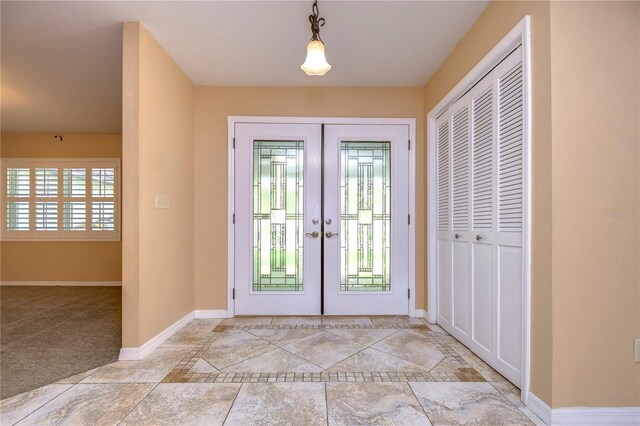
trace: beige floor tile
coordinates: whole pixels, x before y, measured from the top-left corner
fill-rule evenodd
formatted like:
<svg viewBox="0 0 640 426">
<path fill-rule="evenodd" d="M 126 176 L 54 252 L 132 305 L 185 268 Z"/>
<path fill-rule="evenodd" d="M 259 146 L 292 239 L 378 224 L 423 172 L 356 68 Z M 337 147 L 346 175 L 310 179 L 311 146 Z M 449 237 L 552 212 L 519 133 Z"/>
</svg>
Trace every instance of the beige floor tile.
<svg viewBox="0 0 640 426">
<path fill-rule="evenodd" d="M 300 339 L 310 336 L 319 332 L 317 329 L 252 329 L 246 331 L 250 333 L 278 346 L 283 346 Z"/>
<path fill-rule="evenodd" d="M 223 383 L 160 383 L 124 420 L 121 425 L 195 425 L 222 425 L 240 388 L 241 384 Z"/>
<path fill-rule="evenodd" d="M 305 360 L 282 349 L 278 348 L 261 354 L 248 359 L 225 368 L 221 371 L 227 373 L 233 372 L 240 373 L 280 372 L 321 372 L 323 369 Z"/>
<path fill-rule="evenodd" d="M 353 341 L 357 343 L 369 346 L 397 332 L 397 329 L 345 329 L 334 328 L 325 330 L 328 332 Z"/>
<path fill-rule="evenodd" d="M 371 348 L 367 348 L 328 368 L 331 372 L 419 372 L 428 373 L 429 369 L 422 366 L 392 355 Z"/>
<path fill-rule="evenodd" d="M 322 316 L 322 323 L 326 325 L 342 325 L 346 324 L 361 325 L 372 325 L 373 323 L 368 316 Z"/>
<path fill-rule="evenodd" d="M 230 411 L 225 424 L 242 426 L 257 425 L 299 425 L 310 426 L 327 424 L 325 392 L 325 383 L 313 383 L 255 383 L 243 384 Z"/>
<path fill-rule="evenodd" d="M 245 331 L 232 333 L 222 332 L 219 337 L 212 341 L 211 346 L 204 351 L 202 357 L 216 368 L 220 370 L 228 366 L 239 362 L 259 354 L 277 348 L 274 345 Z"/>
<path fill-rule="evenodd" d="M 222 320 L 223 319 L 209 318 L 198 318 L 193 320 L 187 325 L 190 326 L 209 326 L 213 328 L 215 328 Z"/>
<path fill-rule="evenodd" d="M 408 316 L 404 315 L 386 315 L 384 316 L 370 316 L 371 321 L 376 325 L 382 326 L 403 325 L 420 324 L 424 323 L 418 318 Z"/>
<path fill-rule="evenodd" d="M 322 321 L 320 316 L 282 316 L 280 317 L 273 317 L 271 324 L 274 325 L 320 325 Z"/>
<path fill-rule="evenodd" d="M 119 361 L 99 368 L 93 373 L 83 380 L 81 383 L 155 383 L 160 382 L 189 352 L 189 348 L 158 348 L 142 360 L 134 361 Z"/>
<path fill-rule="evenodd" d="M 181 329 L 159 346 L 162 347 L 192 347 L 201 344 L 206 337 L 210 335 L 211 331 L 213 330 L 213 326 L 209 326 L 187 325 Z"/>
<path fill-rule="evenodd" d="M 374 349 L 391 354 L 427 368 L 432 368 L 444 359 L 444 354 L 432 343 L 425 338 L 417 334 L 402 330 L 380 341 L 372 346 Z"/>
<path fill-rule="evenodd" d="M 326 383 L 329 425 L 431 425 L 418 401 L 407 383 Z"/>
<path fill-rule="evenodd" d="M 521 399 L 521 391 L 515 386 L 511 383 L 506 381 L 500 381 L 498 382 L 491 382 L 492 385 L 508 400 L 513 404 L 517 406 L 522 406 L 524 405 Z"/>
<path fill-rule="evenodd" d="M 72 384 L 53 384 L 35 389 L 0 401 L 0 424 L 5 425 L 12 425 L 22 419 L 48 402 L 70 388 Z"/>
<path fill-rule="evenodd" d="M 222 320 L 220 325 L 225 326 L 235 326 L 258 325 L 267 325 L 271 324 L 272 317 L 268 317 L 262 316 L 256 317 L 246 316 L 248 317 L 241 316 L 237 316 L 239 317 L 230 318 Z"/>
<path fill-rule="evenodd" d="M 435 425 L 451 424 L 508 425 L 528 425 L 532 422 L 514 406 L 510 403 L 490 384 L 485 382 L 478 383 L 419 382 L 421 383 L 409 383 L 430 420 Z"/>
<path fill-rule="evenodd" d="M 154 384 L 112 384 L 78 384 L 43 406 L 20 422 L 19 425 L 44 425 L 57 424 L 80 425 L 115 425 L 153 389 Z"/>
<path fill-rule="evenodd" d="M 218 372 L 218 370 L 205 360 L 201 358 L 199 358 L 189 371 L 192 373 L 205 374 Z"/>
<path fill-rule="evenodd" d="M 361 350 L 366 346 L 327 332 L 320 332 L 313 335 L 284 346 L 284 349 L 314 364 L 324 368 L 328 368 Z"/>
</svg>

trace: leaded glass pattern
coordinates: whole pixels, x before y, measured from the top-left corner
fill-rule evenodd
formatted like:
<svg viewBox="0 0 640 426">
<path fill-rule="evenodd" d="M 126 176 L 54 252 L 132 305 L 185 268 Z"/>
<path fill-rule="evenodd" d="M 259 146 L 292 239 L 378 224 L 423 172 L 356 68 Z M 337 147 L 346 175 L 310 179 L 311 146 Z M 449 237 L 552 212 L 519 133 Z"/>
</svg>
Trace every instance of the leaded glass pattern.
<svg viewBox="0 0 640 426">
<path fill-rule="evenodd" d="M 303 291 L 303 209 L 304 205 L 303 190 L 303 172 L 304 150 L 303 141 L 254 141 L 253 150 L 253 291 L 259 292 L 278 291 Z"/>
<path fill-rule="evenodd" d="M 389 142 L 358 142 L 346 141 L 341 143 L 341 268 L 341 291 L 347 292 L 370 291 L 391 291 L 390 274 L 391 201 L 391 147 Z"/>
</svg>

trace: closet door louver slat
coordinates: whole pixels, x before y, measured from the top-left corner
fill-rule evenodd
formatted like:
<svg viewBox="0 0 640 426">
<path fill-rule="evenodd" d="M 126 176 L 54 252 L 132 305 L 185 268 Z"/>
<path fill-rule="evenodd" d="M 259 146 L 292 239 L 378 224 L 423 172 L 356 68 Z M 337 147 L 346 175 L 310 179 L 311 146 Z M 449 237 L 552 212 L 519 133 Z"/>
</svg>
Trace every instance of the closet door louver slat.
<svg viewBox="0 0 640 426">
<path fill-rule="evenodd" d="M 469 178 L 468 174 L 469 148 L 469 127 L 468 114 L 469 108 L 466 106 L 453 116 L 453 129 L 452 138 L 453 144 L 452 179 L 452 219 L 454 231 L 464 231 L 468 230 L 469 224 Z"/>
<path fill-rule="evenodd" d="M 498 111 L 498 224 L 500 232 L 512 232 L 517 233 L 522 232 L 523 201 L 523 86 L 522 65 L 519 64 L 505 73 L 499 81 Z"/>
<path fill-rule="evenodd" d="M 447 231 L 449 228 L 449 143 L 449 123 L 446 121 L 440 125 L 438 130 L 437 145 L 437 175 L 438 197 L 438 208 L 437 219 L 439 231 Z"/>
<path fill-rule="evenodd" d="M 473 228 L 479 230 L 489 230 L 493 228 L 493 182 L 492 178 L 493 162 L 492 120 L 493 112 L 493 91 L 489 88 L 473 102 L 473 163 L 472 182 Z"/>
</svg>

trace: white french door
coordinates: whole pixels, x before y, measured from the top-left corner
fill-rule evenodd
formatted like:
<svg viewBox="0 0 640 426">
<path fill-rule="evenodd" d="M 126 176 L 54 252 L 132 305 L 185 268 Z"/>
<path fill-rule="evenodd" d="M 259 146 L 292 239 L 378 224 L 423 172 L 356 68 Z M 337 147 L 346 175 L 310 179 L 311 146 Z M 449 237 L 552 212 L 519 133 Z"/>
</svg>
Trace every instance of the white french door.
<svg viewBox="0 0 640 426">
<path fill-rule="evenodd" d="M 408 212 L 409 195 L 408 126 L 398 125 L 326 125 L 325 129 L 324 164 L 324 218 L 325 222 L 324 265 L 325 286 L 324 293 L 326 314 L 408 314 L 408 237 L 409 233 Z"/>
<path fill-rule="evenodd" d="M 235 123 L 234 185 L 235 203 L 234 303 L 236 315 L 399 314 L 408 314 L 409 180 L 408 153 L 409 127 L 405 125 L 327 125 L 315 124 L 277 124 Z"/>
<path fill-rule="evenodd" d="M 235 312 L 239 315 L 315 315 L 321 312 L 320 290 L 321 284 L 321 124 L 236 124 L 235 131 Z"/>
</svg>

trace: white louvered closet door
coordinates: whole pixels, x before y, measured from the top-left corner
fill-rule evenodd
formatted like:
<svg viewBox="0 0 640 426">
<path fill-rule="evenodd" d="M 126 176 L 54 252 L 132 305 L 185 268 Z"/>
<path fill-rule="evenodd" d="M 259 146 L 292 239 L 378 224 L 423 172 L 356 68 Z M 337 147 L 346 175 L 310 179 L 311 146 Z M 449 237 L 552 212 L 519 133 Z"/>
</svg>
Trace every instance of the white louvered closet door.
<svg viewBox="0 0 640 426">
<path fill-rule="evenodd" d="M 513 383 L 520 387 L 523 355 L 523 257 L 524 177 L 524 87 L 521 46 L 506 58 L 437 119 L 437 307 L 437 320 L 445 329 Z"/>
<path fill-rule="evenodd" d="M 500 373 L 516 384 L 520 384 L 522 367 L 523 315 L 523 257 L 522 248 L 523 236 L 524 186 L 524 95 L 522 57 L 522 48 L 518 48 L 495 69 L 495 88 L 497 96 L 497 207 L 495 212 L 497 224 L 496 247 L 497 303 L 497 326 L 496 367 Z"/>
<path fill-rule="evenodd" d="M 452 295 L 452 327 L 454 336 L 464 342 L 468 340 L 470 325 L 470 247 L 469 242 L 470 208 L 470 182 L 469 175 L 470 133 L 468 96 L 464 96 L 451 107 L 451 156 L 452 160 L 451 213 L 451 231 Z"/>
<path fill-rule="evenodd" d="M 470 106 L 472 113 L 472 156 L 471 189 L 472 197 L 471 206 L 472 220 L 471 257 L 472 270 L 471 297 L 471 309 L 472 325 L 470 347 L 485 359 L 494 358 L 495 338 L 495 296 L 494 252 L 495 232 L 494 225 L 495 189 L 494 169 L 495 163 L 495 115 L 494 80 L 491 74 L 478 83 L 470 92 Z"/>
<path fill-rule="evenodd" d="M 450 142 L 451 136 L 449 115 L 445 113 L 437 120 L 436 142 L 437 150 L 437 171 L 436 176 L 437 198 L 437 321 L 449 330 L 451 323 L 451 302 L 452 298 L 451 269 L 451 228 L 450 213 L 451 191 Z"/>
</svg>

